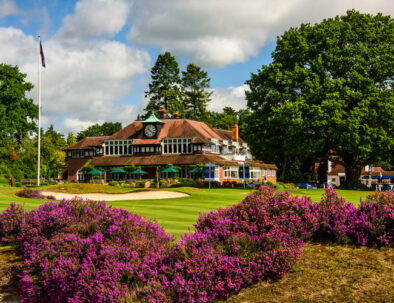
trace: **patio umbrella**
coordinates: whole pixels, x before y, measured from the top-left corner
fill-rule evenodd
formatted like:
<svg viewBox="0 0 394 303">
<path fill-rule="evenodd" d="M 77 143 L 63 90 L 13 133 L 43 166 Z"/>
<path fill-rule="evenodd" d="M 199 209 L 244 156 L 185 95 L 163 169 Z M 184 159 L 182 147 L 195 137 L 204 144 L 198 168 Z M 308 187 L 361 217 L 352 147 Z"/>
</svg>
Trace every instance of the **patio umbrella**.
<svg viewBox="0 0 394 303">
<path fill-rule="evenodd" d="M 133 174 L 146 174 L 148 173 L 140 169 L 138 169 L 130 173 Z"/>
<path fill-rule="evenodd" d="M 121 168 L 118 168 L 110 172 L 113 173 L 127 173 L 127 171 L 126 171 Z"/>
<path fill-rule="evenodd" d="M 190 171 L 191 174 L 197 174 L 202 173 L 205 171 L 197 167 Z"/>
<path fill-rule="evenodd" d="M 166 173 L 175 173 L 180 171 L 176 169 L 171 167 L 169 167 L 165 169 L 161 172 Z"/>
<path fill-rule="evenodd" d="M 87 173 L 87 174 L 94 175 L 99 175 L 104 174 L 104 172 L 100 170 L 95 168 L 96 169 L 94 169 Z"/>
</svg>

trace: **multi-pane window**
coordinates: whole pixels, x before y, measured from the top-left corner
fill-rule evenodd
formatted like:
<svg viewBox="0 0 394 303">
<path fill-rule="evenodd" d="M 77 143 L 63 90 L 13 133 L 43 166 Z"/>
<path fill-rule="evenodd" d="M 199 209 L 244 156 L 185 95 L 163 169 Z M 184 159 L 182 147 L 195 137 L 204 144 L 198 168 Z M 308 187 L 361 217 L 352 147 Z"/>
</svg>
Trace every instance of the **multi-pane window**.
<svg viewBox="0 0 394 303">
<path fill-rule="evenodd" d="M 237 166 L 225 166 L 224 169 L 224 178 L 227 179 L 237 179 L 239 176 L 239 167 Z"/>
<path fill-rule="evenodd" d="M 184 154 L 191 153 L 191 139 L 189 138 L 172 138 L 170 139 L 163 139 L 164 154 Z"/>
<path fill-rule="evenodd" d="M 267 176 L 271 176 L 271 170 L 269 168 L 267 171 Z"/>
<path fill-rule="evenodd" d="M 105 141 L 104 146 L 105 155 L 131 155 L 132 153 L 131 142 L 132 144 L 133 140 L 107 140 L 109 141 Z"/>
<path fill-rule="evenodd" d="M 82 150 L 73 150 L 71 156 L 72 154 L 72 158 L 83 158 L 85 156 L 85 152 Z"/>
<path fill-rule="evenodd" d="M 260 177 L 260 168 L 256 167 L 251 167 L 250 170 L 250 179 L 259 179 Z"/>
</svg>

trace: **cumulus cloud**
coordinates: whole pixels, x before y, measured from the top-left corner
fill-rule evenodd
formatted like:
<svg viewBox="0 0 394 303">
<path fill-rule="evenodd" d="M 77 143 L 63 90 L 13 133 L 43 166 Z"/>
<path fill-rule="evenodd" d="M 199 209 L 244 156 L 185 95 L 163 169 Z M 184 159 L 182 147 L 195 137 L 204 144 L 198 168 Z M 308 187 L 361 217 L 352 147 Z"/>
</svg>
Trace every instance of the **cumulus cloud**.
<svg viewBox="0 0 394 303">
<path fill-rule="evenodd" d="M 0 0 L 0 19 L 1 19 L 7 16 L 20 14 L 20 10 L 19 9 L 13 0 Z"/>
<path fill-rule="evenodd" d="M 71 44 L 79 44 L 85 42 L 87 38 L 104 35 L 108 37 L 111 37 L 115 35 L 125 26 L 131 6 L 130 1 L 124 0 L 84 0 L 76 3 L 75 9 L 74 13 L 66 16 L 63 20 L 63 25 L 56 35 L 58 40 Z"/>
<path fill-rule="evenodd" d="M 47 68 L 42 69 L 42 110 L 43 116 L 50 117 L 47 121 L 54 121 L 60 116 L 66 116 L 71 120 L 67 120 L 63 127 L 67 129 L 71 125 L 69 121 L 86 121 L 90 123 L 76 123 L 74 130 L 83 125 L 88 125 L 92 122 L 126 120 L 127 116 L 133 114 L 134 106 L 119 102 L 132 93 L 134 78 L 140 74 L 146 74 L 149 69 L 150 56 L 147 52 L 116 41 L 101 40 L 88 42 L 83 48 L 67 47 L 54 38 L 43 42 Z M 32 36 L 24 34 L 21 30 L 13 28 L 0 28 L 0 44 L 9 46 L 0 53 L 0 61 L 10 64 L 17 64 L 22 72 L 27 73 L 27 80 L 31 82 L 36 86 L 29 95 L 37 101 L 38 55 L 38 45 Z M 129 117 L 129 121 L 133 118 Z"/>
<path fill-rule="evenodd" d="M 240 86 L 235 87 L 221 88 L 214 88 L 210 91 L 214 92 L 211 96 L 211 101 L 208 106 L 208 109 L 212 111 L 221 112 L 224 107 L 231 107 L 236 110 L 245 109 L 247 104 L 245 97 L 245 92 L 248 88 L 248 85 L 245 84 Z"/>
<path fill-rule="evenodd" d="M 186 54 L 191 55 L 193 61 L 205 67 L 220 67 L 237 62 L 244 62 L 251 56 L 257 55 L 261 47 L 268 41 L 273 39 L 291 26 L 297 26 L 301 23 L 312 22 L 318 22 L 325 18 L 333 17 L 339 14 L 344 14 L 346 10 L 354 8 L 363 12 L 373 13 L 382 12 L 386 14 L 392 14 L 394 10 L 391 0 L 299 0 L 283 0 L 279 1 L 263 0 L 212 0 L 208 1 L 194 0 L 168 0 L 164 3 L 160 0 L 138 0 L 134 3 L 131 15 L 131 29 L 128 35 L 128 41 L 157 46 L 181 56 Z"/>
</svg>

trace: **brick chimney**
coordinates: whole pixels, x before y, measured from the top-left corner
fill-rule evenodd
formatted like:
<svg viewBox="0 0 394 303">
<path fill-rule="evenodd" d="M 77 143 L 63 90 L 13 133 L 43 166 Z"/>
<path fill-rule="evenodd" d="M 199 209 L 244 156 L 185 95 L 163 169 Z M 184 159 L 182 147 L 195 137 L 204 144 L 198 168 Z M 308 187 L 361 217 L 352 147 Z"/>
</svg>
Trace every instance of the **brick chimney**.
<svg viewBox="0 0 394 303">
<path fill-rule="evenodd" d="M 158 112 L 160 120 L 161 119 L 166 119 L 167 115 L 167 112 L 165 108 L 161 107 L 160 108 Z"/>
<path fill-rule="evenodd" d="M 178 111 L 175 111 L 173 115 L 174 119 L 179 119 L 180 117 L 180 115 Z"/>
<path fill-rule="evenodd" d="M 239 141 L 239 131 L 238 124 L 234 124 L 232 127 L 232 140 L 235 141 Z"/>
</svg>

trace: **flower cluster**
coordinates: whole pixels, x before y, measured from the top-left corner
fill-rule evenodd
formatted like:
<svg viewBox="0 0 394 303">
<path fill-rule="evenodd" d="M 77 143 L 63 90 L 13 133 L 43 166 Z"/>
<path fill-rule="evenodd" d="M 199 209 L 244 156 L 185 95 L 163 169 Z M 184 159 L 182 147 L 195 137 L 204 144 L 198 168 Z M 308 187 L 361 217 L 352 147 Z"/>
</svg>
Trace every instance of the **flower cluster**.
<svg viewBox="0 0 394 303">
<path fill-rule="evenodd" d="M 20 197 L 30 198 L 37 199 L 46 199 L 55 200 L 56 198 L 52 195 L 46 196 L 42 194 L 39 190 L 37 190 L 30 188 L 24 187 L 23 190 L 16 192 L 16 195 Z"/>
<path fill-rule="evenodd" d="M 234 206 L 200 215 L 195 225 L 195 232 L 185 235 L 177 242 L 159 226 L 127 211 L 106 206 L 105 202 L 85 201 L 77 199 L 55 203 L 49 202 L 32 211 L 26 211 L 20 206 L 13 204 L 0 215 L 0 241 L 19 242 L 26 267 L 21 276 L 21 302 L 53 301 L 58 302 L 113 302 L 122 300 L 149 302 L 208 302 L 225 298 L 266 277 L 281 278 L 298 261 L 305 239 L 320 239 L 351 243 L 358 245 L 393 245 L 393 213 L 394 191 L 372 194 L 357 208 L 338 197 L 332 188 L 327 189 L 320 203 L 314 203 L 307 197 L 294 197 L 286 192 L 275 193 L 271 187 L 263 187 Z"/>
<path fill-rule="evenodd" d="M 346 201 L 338 196 L 333 188 L 328 188 L 321 201 L 317 206 L 317 217 L 320 223 L 320 227 L 315 233 L 314 237 L 327 240 L 337 241 L 341 243 L 349 243 L 366 246 L 370 246 L 393 245 L 394 235 L 394 190 L 383 192 L 377 192 L 368 196 L 366 201 L 361 201 L 360 205 L 357 209 L 352 203 L 346 203 Z"/>
</svg>

